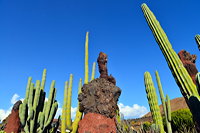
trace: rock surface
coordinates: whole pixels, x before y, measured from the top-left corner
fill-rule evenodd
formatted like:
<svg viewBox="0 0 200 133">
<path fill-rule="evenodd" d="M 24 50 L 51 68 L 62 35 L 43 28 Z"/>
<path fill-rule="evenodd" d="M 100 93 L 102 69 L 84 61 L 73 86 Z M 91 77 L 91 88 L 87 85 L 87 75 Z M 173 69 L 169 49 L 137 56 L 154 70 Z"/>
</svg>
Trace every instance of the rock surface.
<svg viewBox="0 0 200 133">
<path fill-rule="evenodd" d="M 78 133 L 116 133 L 116 128 L 115 119 L 113 118 L 108 118 L 102 115 L 94 113 L 89 113 L 85 115 L 83 119 L 79 122 L 79 126 Z"/>
<path fill-rule="evenodd" d="M 82 88 L 82 92 L 83 93 L 79 94 L 78 99 L 80 103 L 80 108 L 79 110 L 85 114 L 89 113 L 96 113 L 101 114 L 107 117 L 112 118 L 116 115 L 116 110 L 118 109 L 117 102 L 121 92 L 120 88 L 116 86 L 112 83 L 103 78 L 98 78 L 93 80 L 87 84 L 84 84 Z"/>
<path fill-rule="evenodd" d="M 116 85 L 116 81 L 114 77 L 112 75 L 108 76 L 108 74 L 107 63 L 108 59 L 106 54 L 102 52 L 101 51 L 97 60 L 99 69 L 100 77 L 101 78 L 103 78 L 107 80 L 115 85 Z"/>
<path fill-rule="evenodd" d="M 22 102 L 20 100 L 16 102 L 13 107 L 11 113 L 8 118 L 8 121 L 4 130 L 6 133 L 13 133 L 11 132 L 15 133 L 19 133 L 21 124 L 20 125 L 19 110 L 19 106 Z"/>
<path fill-rule="evenodd" d="M 181 50 L 178 54 L 179 57 L 187 71 L 191 77 L 194 83 L 196 84 L 195 77 L 198 72 L 197 68 L 196 67 L 195 60 L 196 62 L 197 57 L 196 55 L 192 55 L 188 52 L 184 50 Z"/>
</svg>

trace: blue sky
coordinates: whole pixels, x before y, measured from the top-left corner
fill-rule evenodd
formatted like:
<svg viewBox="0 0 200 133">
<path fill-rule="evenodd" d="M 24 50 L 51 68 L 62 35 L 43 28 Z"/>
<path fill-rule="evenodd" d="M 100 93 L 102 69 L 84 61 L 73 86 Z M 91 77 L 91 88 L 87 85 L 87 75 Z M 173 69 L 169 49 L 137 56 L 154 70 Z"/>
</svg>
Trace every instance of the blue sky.
<svg viewBox="0 0 200 133">
<path fill-rule="evenodd" d="M 157 88 L 154 71 L 158 69 L 163 87 L 164 93 L 169 95 L 171 99 L 182 96 L 174 80 L 166 62 L 146 22 L 141 9 L 141 4 L 146 3 L 156 16 L 166 33 L 176 52 L 184 49 L 198 56 L 199 52 L 193 36 L 200 33 L 200 26 L 199 7 L 200 1 L 197 0 L 189 1 L 184 0 L 180 1 L 167 0 L 169 1 L 129 0 L 95 0 L 74 1 L 66 0 L 54 1 L 50 0 L 38 1 L 10 1 L 2 0 L 0 3 L 0 69 L 0 113 L 0 117 L 8 112 L 13 102 L 24 97 L 27 80 L 29 76 L 32 76 L 34 81 L 40 79 L 44 68 L 47 68 L 47 79 L 45 91 L 48 93 L 51 81 L 56 79 L 57 97 L 60 107 L 62 106 L 64 89 L 64 82 L 69 79 L 69 74 L 74 74 L 74 78 L 72 95 L 72 106 L 75 111 L 77 104 L 77 89 L 79 78 L 84 78 L 84 52 L 85 34 L 89 30 L 89 64 L 91 73 L 92 64 L 97 58 L 100 51 L 105 52 L 108 56 L 109 60 L 108 65 L 108 70 L 116 79 L 117 85 L 123 90 L 119 100 L 120 106 L 126 118 L 134 118 L 146 113 L 149 109 L 144 86 L 144 72 L 149 71 L 153 77 L 155 86 Z M 197 58 L 197 69 L 199 66 L 199 61 Z M 99 76 L 98 69 L 95 77 Z"/>
</svg>

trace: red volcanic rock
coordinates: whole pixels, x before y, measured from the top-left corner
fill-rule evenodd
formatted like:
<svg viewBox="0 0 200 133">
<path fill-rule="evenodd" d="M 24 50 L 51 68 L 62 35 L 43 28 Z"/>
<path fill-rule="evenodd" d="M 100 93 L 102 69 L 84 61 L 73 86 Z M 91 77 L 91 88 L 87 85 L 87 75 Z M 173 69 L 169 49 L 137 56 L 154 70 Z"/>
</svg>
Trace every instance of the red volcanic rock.
<svg viewBox="0 0 200 133">
<path fill-rule="evenodd" d="M 100 114 L 92 113 L 87 113 L 84 117 L 79 123 L 78 133 L 116 133 L 116 126 L 114 118 L 108 118 Z"/>
<path fill-rule="evenodd" d="M 192 55 L 188 52 L 184 50 L 181 50 L 178 54 L 179 57 L 187 71 L 195 84 L 196 84 L 195 77 L 198 72 L 198 70 L 197 70 L 195 62 L 197 57 L 196 55 Z"/>
<path fill-rule="evenodd" d="M 19 105 L 23 102 L 19 101 L 15 103 L 13 107 L 10 115 L 9 116 L 7 124 L 4 130 L 6 133 L 19 133 L 20 129 L 20 124 L 21 126 L 20 122 L 19 113 Z"/>
</svg>

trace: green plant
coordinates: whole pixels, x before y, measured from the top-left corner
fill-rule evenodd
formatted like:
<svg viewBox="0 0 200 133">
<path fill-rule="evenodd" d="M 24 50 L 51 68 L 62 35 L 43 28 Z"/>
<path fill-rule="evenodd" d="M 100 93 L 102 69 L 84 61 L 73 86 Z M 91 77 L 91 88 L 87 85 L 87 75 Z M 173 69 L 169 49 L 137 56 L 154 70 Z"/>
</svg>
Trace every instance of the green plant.
<svg viewBox="0 0 200 133">
<path fill-rule="evenodd" d="M 67 82 L 66 81 L 64 96 L 63 105 L 62 118 L 62 122 L 61 127 L 62 133 L 66 133 L 65 132 L 66 129 L 70 130 L 71 133 L 76 133 L 78 129 L 78 124 L 82 117 L 82 112 L 79 111 L 79 101 L 78 104 L 76 114 L 75 120 L 74 120 L 72 124 L 71 119 L 71 97 L 72 83 L 69 83 L 69 86 Z M 84 84 L 87 84 L 89 81 L 89 75 L 88 58 L 89 54 L 88 53 L 88 38 L 89 32 L 86 33 L 85 50 L 85 73 Z M 94 79 L 95 77 L 95 73 L 96 63 L 94 62 L 93 64 L 91 77 L 90 81 Z M 82 79 L 80 79 L 79 84 L 78 90 L 78 94 L 82 93 L 81 92 L 82 84 Z"/>
<path fill-rule="evenodd" d="M 149 131 L 151 127 L 151 123 L 147 121 L 142 124 L 143 125 L 143 129 L 145 132 Z"/>
<path fill-rule="evenodd" d="M 142 9 L 147 22 L 160 48 L 163 53 L 163 54 L 174 77 L 176 82 L 180 89 L 182 94 L 184 97 L 193 115 L 193 117 L 196 122 L 196 127 L 199 133 L 200 131 L 200 112 L 199 114 L 200 106 L 200 101 L 199 103 L 200 97 L 198 91 L 198 89 L 194 83 L 193 82 L 190 76 L 176 53 L 173 49 L 171 44 L 168 39 L 165 33 L 154 15 L 151 11 L 146 4 L 142 4 Z"/>
<path fill-rule="evenodd" d="M 153 120 L 153 121 L 156 125 L 157 126 L 159 127 L 161 133 L 164 133 L 163 123 L 162 122 L 162 118 L 160 113 L 160 109 L 158 103 L 158 101 L 155 88 L 150 74 L 149 72 L 145 72 L 144 76 L 145 86 L 146 91 L 147 95 L 147 97 L 150 108 Z"/>
<path fill-rule="evenodd" d="M 200 49 L 200 35 L 196 35 L 195 38 L 199 51 Z"/>
<path fill-rule="evenodd" d="M 20 121 L 22 125 L 23 128 L 24 126 L 24 131 L 27 133 L 31 133 L 35 132 L 44 133 L 48 132 L 51 126 L 50 126 L 53 119 L 56 113 L 58 106 L 58 104 L 56 100 L 55 99 L 56 92 L 55 85 L 55 81 L 52 81 L 50 89 L 48 101 L 46 103 L 45 100 L 45 94 L 44 90 L 46 78 L 46 69 L 44 69 L 41 84 L 39 80 L 36 81 L 36 86 L 34 86 L 34 83 L 31 83 L 32 79 L 31 76 L 28 80 L 28 82 L 26 90 L 26 95 L 24 100 L 22 104 L 20 105 L 19 112 Z"/>
<path fill-rule="evenodd" d="M 162 103 L 164 113 L 165 117 L 165 120 L 167 128 L 167 133 L 172 133 L 171 124 L 171 113 L 170 100 L 168 95 L 167 94 L 165 99 L 164 94 L 162 87 L 160 79 L 158 72 L 157 70 L 156 72 L 156 77 L 157 83 L 159 90 L 160 96 Z"/>
<path fill-rule="evenodd" d="M 188 133 L 189 132 L 193 130 L 195 126 L 192 118 L 192 115 L 189 109 L 181 109 L 173 112 L 172 113 L 172 119 L 171 123 L 173 131 L 174 132 L 176 131 L 181 132 L 185 131 L 186 128 Z"/>
</svg>

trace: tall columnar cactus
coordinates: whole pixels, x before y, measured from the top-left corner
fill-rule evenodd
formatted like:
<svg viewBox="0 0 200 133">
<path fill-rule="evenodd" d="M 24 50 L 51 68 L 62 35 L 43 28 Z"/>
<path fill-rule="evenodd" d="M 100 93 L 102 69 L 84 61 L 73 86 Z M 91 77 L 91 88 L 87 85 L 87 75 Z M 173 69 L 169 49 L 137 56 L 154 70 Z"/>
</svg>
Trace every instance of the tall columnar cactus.
<svg viewBox="0 0 200 133">
<path fill-rule="evenodd" d="M 171 44 L 168 39 L 165 33 L 154 15 L 151 11 L 146 4 L 142 4 L 142 9 L 147 22 L 160 48 L 163 53 L 163 54 L 174 77 L 176 82 L 180 89 L 182 94 L 184 97 L 193 115 L 195 122 L 196 120 L 196 126 L 199 133 L 200 131 L 200 117 L 199 113 L 200 107 L 199 102 L 200 98 L 197 87 L 196 86 L 193 82 L 190 76 L 187 71 L 184 67 L 181 61 L 178 56 L 173 49 Z"/>
<path fill-rule="evenodd" d="M 92 81 L 95 77 L 96 64 L 96 62 L 93 62 L 92 71 L 91 80 L 89 81 Z"/>
<path fill-rule="evenodd" d="M 200 35 L 196 35 L 195 38 L 199 51 L 200 49 Z"/>
<path fill-rule="evenodd" d="M 164 129 L 162 119 L 160 112 L 160 107 L 159 109 L 158 101 L 156 93 L 156 90 L 153 83 L 151 76 L 149 72 L 145 72 L 144 77 L 145 87 L 147 95 L 147 97 L 150 108 L 153 120 L 154 123 L 159 126 L 160 132 L 163 133 L 164 133 Z"/>
<path fill-rule="evenodd" d="M 79 104 L 78 102 L 78 107 L 77 108 L 75 120 L 73 121 L 72 128 L 72 130 L 73 128 L 72 133 L 76 133 L 78 128 L 78 123 L 81 119 L 82 115 L 82 112 L 79 111 Z M 82 84 L 82 79 L 79 80 L 78 90 L 78 94 L 82 93 L 81 92 Z"/>
<path fill-rule="evenodd" d="M 86 33 L 85 47 L 85 75 L 84 82 L 86 85 L 89 81 L 89 73 L 88 60 L 89 56 L 88 47 L 88 38 L 89 32 Z"/>
<path fill-rule="evenodd" d="M 61 133 L 65 133 L 66 129 L 66 118 L 67 104 L 67 93 L 68 85 L 68 81 L 66 81 L 65 83 L 64 96 L 63 100 L 64 98 L 63 102 L 62 113 L 61 126 Z"/>
<path fill-rule="evenodd" d="M 56 100 L 55 99 L 55 95 L 56 91 L 55 86 L 55 81 L 52 81 L 51 87 L 50 89 L 49 96 L 48 100 L 46 104 L 47 107 L 44 107 L 45 95 L 44 89 L 46 78 L 46 69 L 44 69 L 41 84 L 39 80 L 36 81 L 36 85 L 35 87 L 33 83 L 31 83 L 32 78 L 29 78 L 26 90 L 26 95 L 24 100 L 22 104 L 20 105 L 19 112 L 20 121 L 22 125 L 23 128 L 24 126 L 24 131 L 27 133 L 31 133 L 35 132 L 44 133 L 48 132 L 51 123 L 56 113 L 58 106 L 58 104 Z"/>
<path fill-rule="evenodd" d="M 73 76 L 74 75 L 70 74 L 69 84 L 67 90 L 67 98 L 66 113 L 66 128 L 71 131 L 72 130 L 72 126 L 71 113 L 71 102 L 72 92 L 72 88 Z"/>
<path fill-rule="evenodd" d="M 167 95 L 165 100 L 164 94 L 161 83 L 159 75 L 157 71 L 156 72 L 156 77 L 157 83 L 159 90 L 160 96 L 162 103 L 164 113 L 165 117 L 165 119 L 167 127 L 167 133 L 172 133 L 171 122 L 171 114 L 170 101 L 168 95 Z"/>
</svg>

